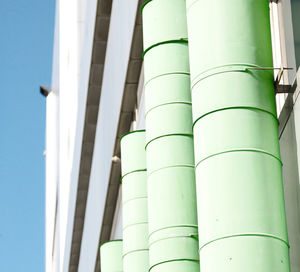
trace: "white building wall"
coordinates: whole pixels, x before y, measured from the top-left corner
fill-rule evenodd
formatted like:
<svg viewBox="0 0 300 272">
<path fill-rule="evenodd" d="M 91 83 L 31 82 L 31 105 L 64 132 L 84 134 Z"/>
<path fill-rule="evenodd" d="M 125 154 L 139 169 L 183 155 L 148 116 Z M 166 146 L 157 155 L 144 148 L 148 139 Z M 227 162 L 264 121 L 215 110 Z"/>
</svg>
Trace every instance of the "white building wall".
<svg viewBox="0 0 300 272">
<path fill-rule="evenodd" d="M 291 114 L 280 139 L 280 146 L 283 165 L 283 175 L 285 199 L 288 232 L 290 247 L 291 268 L 291 272 L 296 272 L 300 271 L 300 260 L 299 256 L 300 252 L 300 180 L 299 176 L 300 164 L 300 156 L 299 158 L 300 150 L 300 99 L 297 97 L 300 90 L 299 86 L 294 96 L 295 103 L 293 112 Z"/>
<path fill-rule="evenodd" d="M 52 264 L 53 261 L 52 256 L 54 248 L 55 221 L 56 211 L 57 186 L 58 180 L 58 113 L 58 98 L 56 92 L 51 92 L 48 96 L 46 102 L 46 113 L 47 117 L 46 128 L 46 152 L 45 150 L 46 158 L 46 220 L 45 224 L 46 228 L 46 242 L 45 240 L 46 248 L 45 256 L 46 262 L 46 272 L 50 272 L 53 271 Z"/>
<path fill-rule="evenodd" d="M 59 58 L 59 76 L 60 80 L 59 85 L 60 97 L 59 114 L 60 112 L 59 126 L 60 134 L 59 138 L 60 146 L 59 161 L 60 159 L 59 180 L 59 215 L 60 223 L 59 227 L 60 237 L 60 260 L 64 260 L 67 225 L 71 173 L 73 160 L 77 108 L 78 86 L 78 27 L 77 20 L 78 18 L 77 11 L 78 13 L 76 1 L 74 5 L 74 0 L 58 0 L 59 10 L 59 49 L 60 53 Z M 60 271 L 63 271 L 63 262 L 60 262 Z"/>
<path fill-rule="evenodd" d="M 63 260 L 61 260 L 63 268 L 61 271 L 69 271 L 69 263 L 70 259 L 74 220 L 76 204 L 77 190 L 78 186 L 79 172 L 84 126 L 86 107 L 89 80 L 92 54 L 97 5 L 97 0 L 78 0 L 78 18 L 77 22 L 78 30 L 78 82 L 78 95 L 77 99 L 79 102 L 77 106 L 77 111 L 74 115 L 76 122 L 76 129 L 75 127 L 73 158 L 69 188 L 69 196 L 67 220 L 67 228 L 65 238 L 65 252 Z"/>
<path fill-rule="evenodd" d="M 86 210 L 78 271 L 81 272 L 94 271 L 99 244 L 98 245 L 105 203 L 107 188 L 110 174 L 111 160 L 112 159 L 118 124 L 129 59 L 132 39 L 135 22 L 138 0 L 114 0 L 113 2 L 106 55 L 100 103 L 99 108 L 94 150 Z"/>
</svg>

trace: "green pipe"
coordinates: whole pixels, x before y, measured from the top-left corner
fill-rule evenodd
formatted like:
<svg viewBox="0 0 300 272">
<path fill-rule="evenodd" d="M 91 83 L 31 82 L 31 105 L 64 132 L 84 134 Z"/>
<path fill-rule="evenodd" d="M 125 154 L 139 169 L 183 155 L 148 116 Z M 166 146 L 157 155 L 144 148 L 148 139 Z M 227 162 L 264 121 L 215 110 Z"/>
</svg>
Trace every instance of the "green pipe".
<svg viewBox="0 0 300 272">
<path fill-rule="evenodd" d="M 122 136 L 120 140 L 121 144 L 121 154 L 123 158 L 121 166 L 122 174 L 122 178 L 128 174 L 133 172 L 144 171 L 146 170 L 146 161 L 145 152 L 143 152 L 145 145 L 145 140 L 143 135 L 145 135 L 145 131 L 143 130 L 138 130 L 140 131 L 136 131 L 130 132 Z"/>
<path fill-rule="evenodd" d="M 192 115 L 189 68 L 185 4 L 185 0 L 152 0 L 145 3 L 143 7 L 144 57 L 145 87 L 146 127 L 146 141 L 148 204 L 149 234 L 149 259 L 150 271 L 161 272 L 178 271 L 199 272 L 198 239 L 197 234 L 198 230 L 196 204 L 193 142 Z"/>
<path fill-rule="evenodd" d="M 152 47 L 158 44 L 167 43 L 170 41 L 176 41 L 187 39 L 186 12 L 185 11 L 185 0 L 164 0 L 166 1 L 158 0 L 149 0 L 144 3 L 142 7 L 143 23 L 143 37 L 144 51 L 146 52 Z"/>
<path fill-rule="evenodd" d="M 145 85 L 149 84 L 149 81 L 155 78 L 173 74 L 180 75 L 189 75 L 189 63 L 185 60 L 188 59 L 188 45 L 186 41 L 178 41 L 177 43 L 172 41 L 172 42 L 159 45 L 155 46 L 144 55 L 144 69 Z M 153 0 L 153 2 L 159 1 L 161 0 Z M 166 59 L 168 61 L 162 61 Z"/>
<path fill-rule="evenodd" d="M 191 104 L 182 103 L 176 102 L 178 103 L 170 103 L 166 105 L 160 106 L 153 109 L 146 114 L 147 126 L 153 129 L 147 131 L 146 139 L 148 144 L 153 141 L 163 136 L 170 135 L 192 135 L 192 113 L 192 108 Z"/>
<path fill-rule="evenodd" d="M 161 105 L 165 105 L 171 103 L 177 103 L 175 102 L 182 103 L 191 104 L 190 79 L 189 74 L 169 74 L 171 75 L 166 75 L 155 80 L 151 80 L 145 87 L 145 108 L 146 114 L 152 109 Z"/>
<path fill-rule="evenodd" d="M 146 154 L 147 158 L 147 162 L 148 172 L 149 175 L 154 172 L 163 169 L 167 168 L 182 167 L 184 166 L 189 167 L 194 167 L 194 154 L 193 137 L 188 135 L 171 135 L 167 136 L 158 138 L 154 141 L 150 142 L 147 146 Z M 193 219 L 195 215 L 191 215 Z"/>
<path fill-rule="evenodd" d="M 255 68 L 248 66 L 225 66 L 209 73 L 205 73 L 202 80 L 195 84 L 192 89 L 193 103 L 197 102 L 197 107 L 193 106 L 193 119 L 195 121 L 208 114 L 214 111 L 230 108 L 257 108 L 270 113 L 276 118 L 276 111 L 274 95 L 273 75 L 271 71 L 257 70 L 252 70 Z M 224 86 L 224 79 L 227 82 L 228 86 Z M 224 93 L 224 89 L 226 89 L 226 93 Z M 254 77 L 257 80 L 253 80 Z M 241 91 L 241 86 L 243 86 Z"/>
<path fill-rule="evenodd" d="M 151 198 L 151 204 L 149 198 L 149 210 L 148 214 L 149 222 L 149 233 L 150 235 L 149 240 L 154 239 L 161 232 L 165 229 L 170 228 L 172 233 L 173 232 L 172 228 L 179 226 L 186 227 L 191 227 L 196 230 L 197 234 L 197 218 L 195 215 L 197 212 L 196 208 L 195 187 L 195 176 L 193 167 L 177 166 L 178 167 L 164 168 L 159 171 L 153 172 L 148 178 L 148 193 Z"/>
<path fill-rule="evenodd" d="M 145 131 L 134 131 L 123 136 L 121 139 L 122 171 L 122 190 L 123 224 L 123 264 L 124 272 L 148 272 L 149 266 L 148 234 L 147 191 L 147 179 L 145 147 Z"/>
<path fill-rule="evenodd" d="M 122 251 L 122 240 L 114 240 L 103 243 L 100 247 L 100 251 L 101 267 L 101 272 L 123 272 Z"/>
<path fill-rule="evenodd" d="M 178 272 L 192 272 L 199 271 L 199 261 L 180 260 L 178 261 L 176 261 L 163 263 L 158 266 L 152 267 L 154 268 L 150 271 L 153 272 L 163 272 L 167 271 Z"/>
<path fill-rule="evenodd" d="M 200 272 L 280 272 L 290 271 L 289 260 L 289 250 L 286 223 L 278 133 L 278 129 L 273 82 L 272 59 L 269 8 L 267 0 L 230 0 L 226 1 L 216 0 L 186 0 L 188 24 L 194 135 L 199 234 Z"/>
</svg>

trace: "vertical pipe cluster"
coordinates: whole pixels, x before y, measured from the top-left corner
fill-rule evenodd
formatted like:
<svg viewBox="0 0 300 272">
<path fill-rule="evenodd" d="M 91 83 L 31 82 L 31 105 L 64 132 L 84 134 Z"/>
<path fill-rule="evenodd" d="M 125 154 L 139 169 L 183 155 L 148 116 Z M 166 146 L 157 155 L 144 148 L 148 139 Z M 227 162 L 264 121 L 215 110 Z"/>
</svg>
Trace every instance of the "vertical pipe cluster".
<svg viewBox="0 0 300 272">
<path fill-rule="evenodd" d="M 185 0 L 147 0 L 142 8 L 143 18 L 144 49 L 145 88 L 146 106 L 146 149 L 148 180 L 147 179 L 148 197 L 149 243 L 149 259 L 151 272 L 175 272 L 179 271 L 194 272 L 199 272 L 199 258 L 198 254 L 196 196 L 195 191 L 194 161 L 192 123 L 188 51 Z"/>
<path fill-rule="evenodd" d="M 201 272 L 285 272 L 289 271 L 289 259 L 285 212 L 278 135 L 278 123 L 276 115 L 273 81 L 272 58 L 268 0 L 187 0 L 187 12 L 189 40 L 195 155 L 199 233 L 199 243 Z"/>
<path fill-rule="evenodd" d="M 101 272 L 121 272 L 123 271 L 122 250 L 122 240 L 111 240 L 113 241 L 106 242 L 102 244 L 100 248 L 101 268 Z"/>
<path fill-rule="evenodd" d="M 149 266 L 148 237 L 148 224 L 147 201 L 147 176 L 146 165 L 145 142 L 145 131 L 134 131 L 122 137 L 121 141 L 122 163 L 122 195 L 123 217 L 123 264 L 124 272 L 148 272 Z"/>
</svg>

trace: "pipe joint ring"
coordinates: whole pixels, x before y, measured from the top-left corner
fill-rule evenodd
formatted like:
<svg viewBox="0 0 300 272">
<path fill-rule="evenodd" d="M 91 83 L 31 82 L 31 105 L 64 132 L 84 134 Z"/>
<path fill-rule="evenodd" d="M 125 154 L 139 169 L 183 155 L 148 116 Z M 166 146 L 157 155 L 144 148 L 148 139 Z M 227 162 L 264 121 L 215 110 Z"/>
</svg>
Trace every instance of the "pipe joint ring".
<svg viewBox="0 0 300 272">
<path fill-rule="evenodd" d="M 155 267 L 162 264 L 173 262 L 184 261 L 188 261 L 192 262 L 199 263 L 199 260 L 193 259 L 181 258 L 177 258 L 179 259 L 174 259 L 161 262 L 157 263 L 153 265 L 149 268 L 149 272 Z"/>
<path fill-rule="evenodd" d="M 176 43 L 174 44 L 179 43 L 189 44 L 188 43 L 188 38 L 183 37 L 183 38 L 178 39 L 174 40 L 168 40 L 156 43 L 152 45 L 145 49 L 142 55 L 143 60 L 145 55 L 148 51 L 149 51 L 154 48 L 162 45 Z"/>
<path fill-rule="evenodd" d="M 249 148 L 239 148 L 235 149 L 231 149 L 225 150 L 224 151 L 213 154 L 210 155 L 203 158 L 198 162 L 196 163 L 195 168 L 196 168 L 204 161 L 208 159 L 216 156 L 221 155 L 228 153 L 239 152 L 255 152 L 264 154 L 269 156 L 272 157 L 278 161 L 281 165 L 282 166 L 283 164 L 280 157 L 277 156 L 267 151 L 261 149 Z"/>
<path fill-rule="evenodd" d="M 132 250 L 127 252 L 123 254 L 122 258 L 123 258 L 132 253 L 144 251 L 149 251 L 149 249 L 147 248 L 143 249 Z"/>
<path fill-rule="evenodd" d="M 132 171 L 129 172 L 125 174 L 121 177 L 121 184 L 123 182 L 123 178 L 128 175 L 134 173 L 138 172 L 142 172 L 147 171 L 146 167 L 145 169 L 139 169 Z"/>
<path fill-rule="evenodd" d="M 253 71 L 254 70 L 268 72 L 266 73 L 270 74 L 270 78 L 273 78 L 273 70 L 270 68 L 266 68 L 262 67 L 252 64 L 228 64 L 226 65 L 214 67 L 204 71 L 197 75 L 193 81 L 192 82 L 191 87 L 192 91 L 194 87 L 200 82 L 205 79 L 215 75 L 220 74 L 234 72 L 242 72 L 249 73 Z"/>
<path fill-rule="evenodd" d="M 147 173 L 148 179 L 152 174 L 165 169 L 172 168 L 178 168 L 182 167 L 195 168 L 195 165 L 185 164 L 175 164 L 177 165 L 173 165 L 159 168 L 151 171 L 152 172 L 148 171 Z"/>
<path fill-rule="evenodd" d="M 198 237 L 199 237 L 198 233 L 189 233 L 191 234 L 179 235 L 175 234 L 171 234 L 163 238 L 161 238 L 150 243 L 149 242 L 149 247 L 154 244 L 163 240 L 166 240 L 180 238 L 192 238 L 198 241 L 199 240 Z"/>
<path fill-rule="evenodd" d="M 285 244 L 289 249 L 290 247 L 290 246 L 289 242 L 281 238 L 270 234 L 264 233 L 240 233 L 242 234 L 238 234 L 221 237 L 214 239 L 205 243 L 199 247 L 199 252 L 205 247 L 210 244 L 215 242 L 218 241 L 226 239 L 241 237 L 261 237 L 278 240 Z"/>
</svg>

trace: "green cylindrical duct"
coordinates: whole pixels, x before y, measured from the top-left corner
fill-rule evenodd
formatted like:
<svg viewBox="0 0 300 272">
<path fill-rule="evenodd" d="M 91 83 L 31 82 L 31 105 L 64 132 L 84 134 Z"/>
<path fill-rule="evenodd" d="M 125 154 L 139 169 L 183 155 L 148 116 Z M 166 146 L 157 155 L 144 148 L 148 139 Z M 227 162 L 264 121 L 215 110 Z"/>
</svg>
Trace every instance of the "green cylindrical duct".
<svg viewBox="0 0 300 272">
<path fill-rule="evenodd" d="M 143 15 L 143 38 L 144 50 L 145 52 L 154 46 L 159 44 L 166 43 L 173 41 L 187 40 L 186 14 L 185 9 L 185 1 L 181 0 L 167 0 L 163 1 L 159 0 L 147 0 L 144 4 L 142 9 Z"/>
<path fill-rule="evenodd" d="M 185 7 L 185 0 L 152 0 L 145 3 L 143 11 L 144 55 L 145 89 L 146 123 L 146 147 L 148 182 L 149 251 L 150 271 L 159 272 L 175 272 L 180 271 L 199 272 L 198 239 L 197 234 L 198 230 L 196 205 L 194 163 L 192 119 L 187 34 Z"/>
<path fill-rule="evenodd" d="M 122 240 L 114 240 L 103 243 L 100 248 L 101 269 L 101 272 L 123 272 L 122 248 Z"/>
<path fill-rule="evenodd" d="M 172 103 L 177 103 L 175 102 L 182 103 L 191 104 L 190 79 L 189 74 L 169 74 L 171 75 L 166 75 L 155 80 L 151 80 L 145 87 L 145 103 L 146 113 L 152 109 L 156 107 Z"/>
<path fill-rule="evenodd" d="M 149 203 L 149 211 L 148 215 L 149 221 L 149 228 L 150 240 L 154 237 L 165 229 L 183 226 L 183 227 L 187 226 L 192 227 L 197 229 L 197 218 L 195 215 L 197 212 L 196 208 L 195 187 L 195 176 L 193 167 L 179 166 L 174 167 L 165 168 L 152 174 L 148 177 L 148 190 L 149 198 L 151 195 L 151 203 Z"/>
<path fill-rule="evenodd" d="M 182 75 L 181 80 L 184 81 L 184 75 L 189 75 L 189 65 L 186 61 L 188 58 L 188 45 L 186 41 L 181 41 L 175 42 L 171 42 L 155 46 L 145 53 L 144 58 L 144 74 L 146 86 L 152 79 L 173 74 Z M 155 1 L 161 1 L 159 0 L 152 0 Z M 180 84 L 185 84 L 184 82 Z"/>
<path fill-rule="evenodd" d="M 280 156 L 273 81 L 272 57 L 268 0 L 231 0 L 227 1 L 217 0 L 187 0 L 187 8 L 193 113 L 199 233 L 200 268 L 202 272 L 237 272 L 242 271 L 271 272 L 289 272 L 289 258 Z"/>
<path fill-rule="evenodd" d="M 123 215 L 123 264 L 124 272 L 148 272 L 149 266 L 148 234 L 147 191 L 147 178 L 146 165 L 145 142 L 145 131 L 134 131 L 122 137 L 121 142 L 122 168 L 122 193 Z"/>
<path fill-rule="evenodd" d="M 145 152 L 143 152 L 143 151 L 145 147 L 145 132 L 146 131 L 142 130 L 140 131 L 136 131 L 130 132 L 124 135 L 121 139 L 121 153 L 123 157 L 121 166 L 122 168 L 122 178 L 128 174 L 134 172 L 145 171 L 146 169 L 146 161 Z"/>
<path fill-rule="evenodd" d="M 154 140 L 160 137 L 170 135 L 192 135 L 192 108 L 191 104 L 182 103 L 176 102 L 178 103 L 172 103 L 160 106 L 153 109 L 147 113 L 146 117 L 148 127 L 153 128 L 148 132 L 147 130 L 147 144 Z"/>
<path fill-rule="evenodd" d="M 266 153 L 280 160 L 280 155 L 277 128 L 278 126 L 278 122 L 273 115 L 262 111 L 247 108 L 243 109 L 236 108 L 238 109 L 232 109 L 217 111 L 202 118 L 197 121 L 194 126 L 195 148 L 195 162 L 197 166 L 202 161 L 210 157 L 221 153 L 240 150 L 254 150 L 254 151 Z M 210 140 L 214 138 L 214 142 Z"/>
<path fill-rule="evenodd" d="M 162 137 L 158 138 L 154 141 L 148 142 L 146 156 L 147 154 L 147 162 L 148 172 L 149 176 L 152 172 L 165 168 L 172 167 L 178 166 L 176 167 L 185 166 L 190 167 L 194 167 L 194 155 L 193 137 L 189 135 L 170 135 L 167 137 Z"/>
<path fill-rule="evenodd" d="M 271 71 L 257 70 L 253 70 L 253 67 L 241 66 L 226 66 L 221 69 L 217 68 L 217 71 L 211 72 L 210 76 L 202 78 L 192 89 L 193 103 L 198 105 L 193 107 L 193 119 L 195 121 L 214 111 L 231 108 L 248 108 L 259 109 L 268 112 L 276 117 L 276 111 L 274 95 L 273 75 Z M 224 85 L 224 81 L 226 81 L 227 85 Z M 224 91 L 226 88 L 226 94 Z"/>
<path fill-rule="evenodd" d="M 207 1 L 201 0 L 186 0 L 188 27 L 189 47 L 191 56 L 190 60 L 191 74 L 191 82 L 194 84 L 196 80 L 201 78 L 201 74 L 205 72 L 215 70 L 220 67 L 245 65 L 251 67 L 272 67 L 272 53 L 268 0 L 247 0 L 243 1 L 235 0 L 226 1 L 216 0 Z"/>
</svg>

